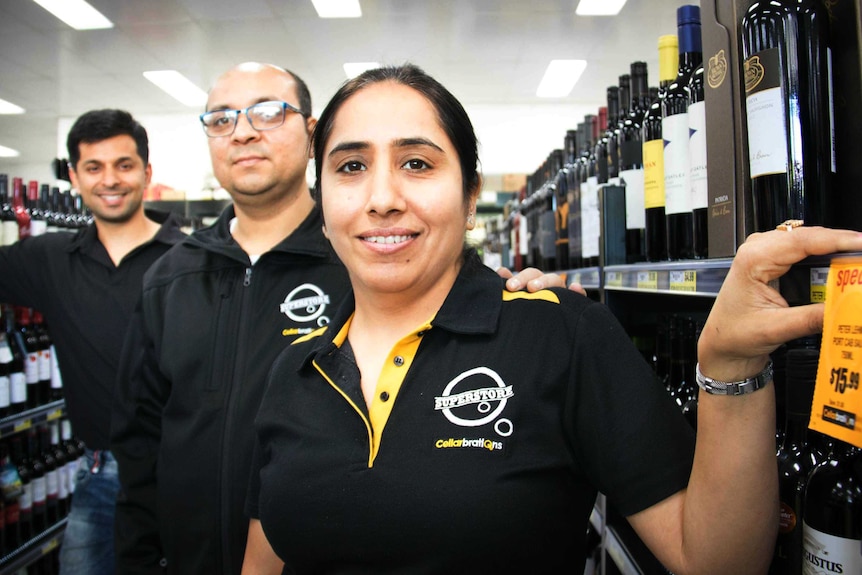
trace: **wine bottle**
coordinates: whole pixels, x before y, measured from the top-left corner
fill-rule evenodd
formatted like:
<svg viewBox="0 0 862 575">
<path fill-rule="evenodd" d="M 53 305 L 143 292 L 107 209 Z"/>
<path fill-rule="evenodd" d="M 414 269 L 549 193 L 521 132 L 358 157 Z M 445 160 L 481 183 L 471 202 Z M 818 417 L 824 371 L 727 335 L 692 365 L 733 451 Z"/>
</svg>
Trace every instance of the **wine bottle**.
<svg viewBox="0 0 862 575">
<path fill-rule="evenodd" d="M 584 116 L 584 122 L 579 125 L 579 132 L 582 136 L 581 156 L 579 160 L 580 178 L 582 255 L 584 267 L 594 267 L 598 265 L 599 255 L 600 225 L 600 215 L 598 201 L 598 194 L 597 177 L 595 173 L 594 143 L 593 139 L 597 133 L 596 127 L 597 119 L 595 115 L 589 114 Z"/>
<path fill-rule="evenodd" d="M 565 138 L 560 170 L 556 173 L 555 186 L 556 202 L 555 225 L 557 234 L 556 241 L 556 250 L 559 270 L 569 270 L 572 266 L 570 260 L 568 223 L 569 215 L 568 192 L 570 164 L 569 157 L 569 133 L 568 130 Z"/>
<path fill-rule="evenodd" d="M 676 35 L 664 35 L 658 39 L 660 84 L 658 98 L 652 100 L 642 122 L 642 133 L 644 174 L 645 232 L 645 252 L 648 261 L 662 261 L 668 259 L 667 248 L 664 180 L 664 145 L 662 137 L 662 101 L 668 87 L 677 76 L 678 44 Z"/>
<path fill-rule="evenodd" d="M 688 98 L 687 89 L 689 77 L 702 60 L 699 7 L 694 5 L 683 5 L 677 11 L 679 58 L 677 77 L 668 87 L 662 103 L 662 135 L 664 143 L 664 175 L 668 257 L 672 260 L 693 258 L 693 232 L 692 211 L 688 181 L 689 173 L 689 141 L 687 107 Z"/>
<path fill-rule="evenodd" d="M 0 245 L 10 245 L 16 242 L 18 238 L 18 223 L 11 201 L 9 194 L 9 185 L 8 174 L 0 174 L 0 227 Z"/>
<path fill-rule="evenodd" d="M 59 471 L 57 466 L 58 462 L 51 447 L 51 431 L 47 425 L 41 424 L 38 432 L 39 440 L 39 451 L 38 455 L 45 467 L 46 491 L 46 526 L 54 525 L 60 519 L 59 504 Z"/>
<path fill-rule="evenodd" d="M 69 511 L 69 492 L 68 455 L 67 451 L 62 448 L 60 441 L 60 425 L 58 420 L 53 420 L 48 424 L 50 429 L 50 448 L 56 463 L 58 482 L 58 518 L 61 519 L 67 515 Z"/>
<path fill-rule="evenodd" d="M 644 195 L 643 150 L 641 125 L 647 104 L 648 93 L 647 66 L 646 62 L 633 62 L 630 67 L 630 91 L 631 100 L 626 117 L 622 120 L 619 134 L 620 144 L 620 179 L 625 186 L 626 216 L 626 263 L 635 263 L 645 260 L 645 210 Z"/>
<path fill-rule="evenodd" d="M 13 355 L 5 330 L 5 319 L 3 315 L 5 311 L 0 305 L 0 419 L 8 416 L 11 412 L 11 382 Z"/>
<path fill-rule="evenodd" d="M 34 310 L 32 316 L 32 329 L 36 336 L 39 353 L 38 359 L 39 399 L 39 404 L 46 404 L 51 401 L 52 389 L 52 378 L 53 360 L 52 356 L 53 346 L 52 341 L 43 317 L 39 310 Z"/>
<path fill-rule="evenodd" d="M 704 92 L 704 67 L 702 63 L 696 67 L 691 76 L 688 83 L 689 162 L 689 184 L 691 192 L 693 227 L 693 256 L 698 259 L 704 259 L 708 257 L 708 209 L 707 159 L 706 120 Z"/>
<path fill-rule="evenodd" d="M 567 171 L 567 190 L 568 222 L 567 227 L 568 233 L 569 263 L 571 268 L 579 268 L 583 266 L 582 256 L 580 196 L 580 186 L 578 168 L 578 152 L 580 140 L 580 136 L 577 130 L 567 130 L 565 144 L 565 164 Z"/>
<path fill-rule="evenodd" d="M 8 551 L 15 549 L 21 545 L 19 520 L 20 516 L 19 500 L 23 493 L 23 483 L 19 476 L 17 467 L 10 457 L 9 446 L 5 441 L 0 444 L 0 487 L 2 487 L 2 498 L 4 504 L 2 521 L 4 525 L 2 546 Z"/>
<path fill-rule="evenodd" d="M 549 270 L 558 270 L 556 242 L 557 236 L 556 215 L 557 211 L 556 175 L 562 166 L 563 150 L 556 149 L 551 152 L 544 165 L 542 176 L 543 183 L 540 188 L 541 198 L 539 233 L 540 269 Z"/>
<path fill-rule="evenodd" d="M 18 328 L 19 340 L 25 352 L 25 376 L 27 387 L 27 407 L 31 409 L 37 407 L 40 403 L 39 358 L 40 353 L 38 337 L 32 328 L 31 321 L 31 309 L 16 305 L 16 321 Z"/>
<path fill-rule="evenodd" d="M 45 217 L 44 207 L 40 199 L 39 188 L 38 182 L 31 180 L 28 185 L 28 197 L 30 220 L 30 236 L 36 236 L 43 235 L 47 230 L 47 221 Z"/>
<path fill-rule="evenodd" d="M 6 306 L 4 310 L 6 339 L 12 354 L 12 360 L 10 364 L 10 413 L 21 413 L 27 409 L 27 382 L 25 370 L 26 358 L 26 349 L 19 333 L 16 329 L 14 310 L 13 306 Z"/>
<path fill-rule="evenodd" d="M 609 172 L 608 167 L 608 150 L 607 152 L 608 138 L 609 112 L 608 108 L 603 106 L 599 108 L 597 125 L 598 133 L 596 140 L 594 149 L 595 163 L 595 168 L 598 186 L 599 185 L 608 183 Z"/>
<path fill-rule="evenodd" d="M 67 461 L 66 465 L 69 494 L 68 496 L 70 509 L 76 485 L 77 475 L 77 470 L 80 464 L 85 451 L 83 443 L 78 442 L 72 434 L 71 423 L 68 418 L 63 418 L 60 425 L 61 433 L 61 447 L 66 451 L 67 457 Z"/>
<path fill-rule="evenodd" d="M 859 551 L 862 544 L 862 461 L 859 449 L 846 443 L 836 440 L 828 458 L 814 468 L 808 479 L 805 490 L 803 536 L 803 574 L 808 575 L 827 573 L 862 573 L 862 556 Z"/>
<path fill-rule="evenodd" d="M 835 168 L 831 89 L 831 55 L 828 48 L 828 17 L 822 3 L 816 0 L 756 0 L 750 4 L 741 21 L 742 50 L 744 60 L 745 100 L 751 192 L 756 231 L 765 231 L 788 219 L 802 220 L 808 225 L 830 225 L 830 182 Z"/>
<path fill-rule="evenodd" d="M 17 517 L 18 529 L 18 547 L 33 537 L 34 532 L 32 522 L 32 504 L 33 492 L 32 471 L 29 465 L 24 444 L 25 439 L 20 433 L 12 437 L 12 459 L 17 468 L 17 472 L 22 484 L 22 491 L 18 501 Z M 7 512 L 7 527 L 9 524 L 9 516 Z"/>
<path fill-rule="evenodd" d="M 603 137 L 605 144 L 606 156 L 605 161 L 599 163 L 600 171 L 604 167 L 607 171 L 605 182 L 610 183 L 620 176 L 618 171 L 619 165 L 618 136 L 616 130 L 619 120 L 619 86 L 609 86 L 606 91 L 607 105 L 607 128 Z M 600 173 L 600 178 L 604 175 Z"/>
<path fill-rule="evenodd" d="M 32 506 L 33 528 L 34 534 L 39 534 L 47 528 L 47 487 L 46 466 L 40 455 L 38 434 L 36 428 L 32 427 L 26 432 L 27 440 L 27 464 L 31 472 L 32 494 Z"/>
<path fill-rule="evenodd" d="M 803 532 L 802 521 L 804 514 L 805 486 L 809 474 L 820 461 L 816 452 L 810 448 L 807 439 L 809 421 L 817 371 L 819 352 L 814 349 L 790 349 L 785 354 L 785 427 L 782 444 L 778 451 L 777 458 L 779 478 L 779 499 L 780 503 L 779 532 L 769 573 L 773 575 L 801 575 L 803 562 Z"/>
<path fill-rule="evenodd" d="M 14 177 L 12 181 L 12 198 L 11 202 L 18 226 L 18 235 L 15 241 L 25 238 L 30 236 L 30 217 L 26 207 L 26 194 L 22 178 L 18 177 Z"/>
<path fill-rule="evenodd" d="M 631 96 L 630 92 L 631 86 L 631 79 L 629 74 L 623 74 L 618 77 L 618 102 L 619 108 L 618 110 L 617 121 L 614 127 L 615 147 L 617 154 L 615 164 L 617 174 L 617 178 L 609 177 L 609 183 L 620 186 L 619 173 L 621 169 L 621 163 L 620 136 L 623 124 L 628 115 L 628 108 L 631 102 Z"/>
</svg>

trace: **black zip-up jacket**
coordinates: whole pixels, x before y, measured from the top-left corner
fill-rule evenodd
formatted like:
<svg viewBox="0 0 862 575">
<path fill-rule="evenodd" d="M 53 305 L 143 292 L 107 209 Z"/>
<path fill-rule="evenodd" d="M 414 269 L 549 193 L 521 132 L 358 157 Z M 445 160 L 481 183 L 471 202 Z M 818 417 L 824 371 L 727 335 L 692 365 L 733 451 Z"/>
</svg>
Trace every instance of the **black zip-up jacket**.
<svg viewBox="0 0 862 575">
<path fill-rule="evenodd" d="M 230 205 L 213 226 L 196 232 L 165 255 L 145 276 L 142 300 L 127 337 L 113 409 L 112 448 L 119 464 L 122 493 L 117 505 L 116 532 L 118 574 L 161 573 L 160 560 L 164 557 L 168 573 L 212 575 L 240 573 L 249 522 L 243 511 L 252 463 L 253 424 L 263 392 L 266 376 L 276 356 L 296 338 L 326 324 L 340 300 L 350 290 L 347 273 L 322 234 L 320 213 L 316 208 L 293 233 L 253 264 L 228 231 L 235 211 Z"/>
<path fill-rule="evenodd" d="M 125 334 L 140 294 L 144 272 L 162 255 L 187 236 L 180 231 L 179 217 L 163 212 L 146 210 L 147 218 L 162 224 L 151 240 L 135 248 L 115 266 L 99 238 L 95 224 L 74 233 L 60 232 L 27 238 L 9 246 L 0 248 L 0 302 L 36 308 L 42 313 L 54 342 L 59 366 L 63 377 L 65 405 L 75 434 L 92 449 L 103 450 L 109 447 L 111 400 Z"/>
</svg>

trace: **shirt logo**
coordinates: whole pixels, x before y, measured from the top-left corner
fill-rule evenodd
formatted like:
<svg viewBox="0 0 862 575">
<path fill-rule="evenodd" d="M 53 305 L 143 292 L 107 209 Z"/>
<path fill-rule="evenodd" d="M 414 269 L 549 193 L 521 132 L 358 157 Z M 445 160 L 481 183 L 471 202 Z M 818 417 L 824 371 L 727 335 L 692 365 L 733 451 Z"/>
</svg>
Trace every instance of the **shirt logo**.
<svg viewBox="0 0 862 575">
<path fill-rule="evenodd" d="M 300 323 L 308 323 L 316 320 L 317 326 L 321 327 L 329 323 L 329 318 L 323 315 L 327 307 L 331 303 L 329 295 L 315 285 L 306 282 L 292 290 L 279 307 L 279 311 L 295 322 Z"/>
<path fill-rule="evenodd" d="M 435 397 L 435 410 L 440 411 L 452 424 L 463 427 L 478 427 L 495 421 L 494 429 L 499 435 L 506 437 L 512 434 L 513 425 L 510 419 L 499 417 L 505 409 L 509 398 L 514 396 L 513 387 L 505 383 L 498 373 L 487 367 L 478 367 L 462 373 L 448 383 L 440 396 Z M 493 385 L 489 385 L 489 378 Z"/>
</svg>

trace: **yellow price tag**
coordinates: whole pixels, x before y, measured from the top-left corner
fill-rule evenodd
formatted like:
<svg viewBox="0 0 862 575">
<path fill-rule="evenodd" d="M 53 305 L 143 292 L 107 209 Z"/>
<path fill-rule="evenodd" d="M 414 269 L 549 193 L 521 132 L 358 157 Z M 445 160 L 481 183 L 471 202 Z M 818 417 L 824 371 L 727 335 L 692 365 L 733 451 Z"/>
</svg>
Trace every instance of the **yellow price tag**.
<svg viewBox="0 0 862 575">
<path fill-rule="evenodd" d="M 32 419 L 26 419 L 18 422 L 14 427 L 14 432 L 18 432 L 30 429 L 32 426 Z"/>
<path fill-rule="evenodd" d="M 829 268 L 812 268 L 810 271 L 810 299 L 811 303 L 822 303 L 826 301 L 826 292 Z"/>
<path fill-rule="evenodd" d="M 623 283 L 623 276 L 621 272 L 609 271 L 611 272 L 606 272 L 605 278 L 606 280 L 606 286 L 611 287 L 622 287 Z"/>
<path fill-rule="evenodd" d="M 61 409 L 56 409 L 46 415 L 46 420 L 48 421 L 52 421 L 61 418 L 63 414 L 63 410 Z"/>
<path fill-rule="evenodd" d="M 862 394 L 860 390 L 860 380 L 862 372 L 862 258 L 834 262 L 829 270 L 826 288 L 830 297 L 825 302 L 824 324 L 812 412 L 809 424 L 810 428 L 862 448 L 862 432 L 858 420 L 862 407 Z"/>
<path fill-rule="evenodd" d="M 637 289 L 654 290 L 658 290 L 658 273 L 655 271 L 639 271 L 637 274 Z"/>
<path fill-rule="evenodd" d="M 696 292 L 697 290 L 696 271 L 691 270 L 687 271 L 669 271 L 669 288 L 671 291 L 692 292 Z"/>
</svg>

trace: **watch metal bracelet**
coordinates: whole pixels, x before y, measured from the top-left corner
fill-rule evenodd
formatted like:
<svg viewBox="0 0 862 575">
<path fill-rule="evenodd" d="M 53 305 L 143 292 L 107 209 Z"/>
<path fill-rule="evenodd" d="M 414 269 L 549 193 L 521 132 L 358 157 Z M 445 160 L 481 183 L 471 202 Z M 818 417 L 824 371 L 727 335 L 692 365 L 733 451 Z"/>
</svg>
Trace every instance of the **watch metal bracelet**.
<svg viewBox="0 0 862 575">
<path fill-rule="evenodd" d="M 710 378 L 704 375 L 700 369 L 699 362 L 696 366 L 696 381 L 700 389 L 714 395 L 724 395 L 735 396 L 748 394 L 758 390 L 766 386 L 773 378 L 773 362 L 770 360 L 762 371 L 755 376 L 742 381 L 732 382 L 726 382 Z"/>
</svg>

